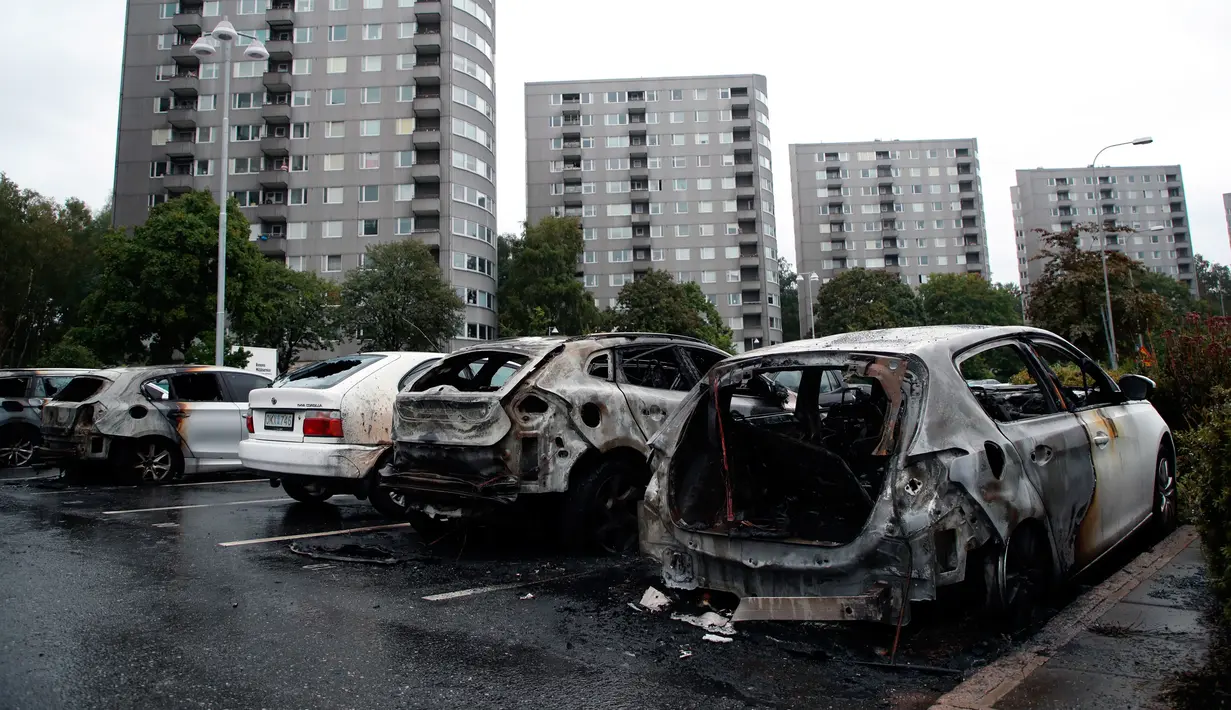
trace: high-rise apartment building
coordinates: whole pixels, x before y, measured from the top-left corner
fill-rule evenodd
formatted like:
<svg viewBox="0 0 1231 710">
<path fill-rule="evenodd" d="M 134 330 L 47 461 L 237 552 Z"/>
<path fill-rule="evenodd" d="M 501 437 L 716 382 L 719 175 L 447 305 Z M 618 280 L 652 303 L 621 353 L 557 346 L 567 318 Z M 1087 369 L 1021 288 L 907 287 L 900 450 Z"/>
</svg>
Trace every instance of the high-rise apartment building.
<svg viewBox="0 0 1231 710">
<path fill-rule="evenodd" d="M 362 265 L 367 245 L 411 238 L 427 243 L 438 255 L 443 272 L 468 305 L 460 341 L 495 338 L 495 158 L 494 9 L 492 0 L 182 0 L 178 2 L 128 0 L 128 7 L 115 183 L 115 221 L 123 227 L 142 223 L 151 206 L 186 191 L 205 189 L 217 193 L 220 170 L 229 170 L 229 191 L 237 198 L 263 252 L 295 269 L 334 277 Z M 242 36 L 232 49 L 231 96 L 223 96 L 222 53 L 203 61 L 189 51 L 192 43 L 226 17 L 239 32 L 262 39 L 270 54 L 269 61 L 247 61 Z M 223 135 L 222 107 L 230 104 L 230 135 Z M 220 165 L 222 141 L 229 141 L 229 165 Z"/>
<path fill-rule="evenodd" d="M 599 308 L 613 308 L 621 288 L 652 269 L 667 271 L 679 282 L 696 282 L 726 320 L 740 351 L 783 341 L 777 266 L 777 251 L 766 79 L 760 74 L 531 83 L 526 85 L 527 184 L 528 220 L 532 223 L 546 216 L 575 216 L 582 221 L 585 249 L 577 271 Z"/>
<path fill-rule="evenodd" d="M 990 278 L 976 138 L 936 140 L 904 140 L 801 144 L 790 145 L 796 252 L 799 272 L 819 274 L 822 284 L 848 268 L 882 269 L 899 276 L 903 282 L 916 287 L 932 275 L 943 273 L 971 273 Z M 801 298 L 801 323 L 807 324 L 807 297 Z"/>
<path fill-rule="evenodd" d="M 1067 230 L 1075 225 L 1091 223 L 1132 228 L 1138 233 L 1083 234 L 1080 241 L 1081 248 L 1096 249 L 1105 241 L 1106 248 L 1123 252 L 1153 272 L 1171 275 L 1184 283 L 1195 293 L 1196 286 L 1181 169 L 1179 165 L 1016 170 L 1016 185 L 1011 187 L 1020 285 L 1028 297 L 1030 283 L 1041 276 L 1046 262 L 1038 256 L 1047 248 L 1038 230 L 1055 232 Z"/>
</svg>

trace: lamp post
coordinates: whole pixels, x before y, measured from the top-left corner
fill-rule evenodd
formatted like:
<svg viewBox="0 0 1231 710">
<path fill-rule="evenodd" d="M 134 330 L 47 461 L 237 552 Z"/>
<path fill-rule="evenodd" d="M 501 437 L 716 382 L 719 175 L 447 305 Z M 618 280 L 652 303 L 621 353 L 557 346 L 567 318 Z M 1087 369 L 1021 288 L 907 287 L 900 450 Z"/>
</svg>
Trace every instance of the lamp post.
<svg viewBox="0 0 1231 710">
<path fill-rule="evenodd" d="M 231 44 L 241 36 L 253 40 L 244 50 L 244 57 L 253 61 L 268 61 L 269 53 L 259 38 L 236 31 L 232 24 L 224 17 L 213 29 L 196 40 L 190 48 L 191 53 L 201 59 L 209 59 L 216 56 L 221 44 L 223 59 L 222 133 L 221 140 L 222 145 L 220 179 L 220 208 L 218 226 L 218 264 L 215 336 L 215 365 L 220 366 L 224 364 L 224 348 L 226 320 L 225 313 L 227 203 L 228 205 L 227 186 L 229 167 L 229 126 L 231 64 Z"/>
<path fill-rule="evenodd" d="M 1105 303 L 1106 333 L 1108 344 L 1110 365 L 1112 370 L 1117 369 L 1117 355 L 1115 341 L 1115 336 L 1106 257 L 1106 244 L 1101 241 L 1100 246 L 1100 252 L 1105 292 Z M 1143 137 L 1134 140 L 1112 144 L 1104 147 L 1097 152 L 1090 165 L 1092 181 L 1097 196 L 1099 189 L 1097 180 L 1096 167 L 1098 157 L 1106 150 L 1113 147 L 1128 145 L 1146 145 L 1153 142 L 1152 137 Z M 1098 233 L 1103 242 L 1102 223 L 1100 220 Z"/>
<path fill-rule="evenodd" d="M 805 285 L 808 309 L 807 310 L 811 338 L 815 339 L 815 325 L 813 313 L 812 283 L 819 281 L 819 277 L 815 272 L 811 272 L 806 280 L 803 274 L 797 275 L 795 283 Z M 803 338 L 803 328 L 801 324 L 800 337 Z"/>
</svg>

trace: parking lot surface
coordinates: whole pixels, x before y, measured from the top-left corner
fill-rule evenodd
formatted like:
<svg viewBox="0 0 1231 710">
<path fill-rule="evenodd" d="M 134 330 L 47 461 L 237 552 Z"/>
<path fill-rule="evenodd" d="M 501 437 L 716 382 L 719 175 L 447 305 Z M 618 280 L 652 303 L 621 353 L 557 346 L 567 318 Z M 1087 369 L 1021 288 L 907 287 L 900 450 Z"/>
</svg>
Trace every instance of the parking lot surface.
<svg viewBox="0 0 1231 710">
<path fill-rule="evenodd" d="M 895 661 L 913 668 L 885 668 L 895 630 L 886 626 L 743 623 L 728 644 L 703 640 L 706 631 L 670 617 L 672 611 L 704 612 L 699 594 L 677 600 L 672 610 L 652 614 L 635 604 L 656 580 L 654 567 L 638 558 L 566 557 L 544 535 L 503 528 L 427 544 L 408 527 L 384 519 L 366 503 L 343 495 L 318 508 L 298 503 L 252 476 L 192 478 L 173 486 L 138 487 L 112 482 L 72 485 L 23 471 L 0 475 L 0 566 L 0 707 L 319 708 L 551 707 L 638 708 L 923 708 L 959 682 L 963 673 L 1001 654 L 1012 641 L 974 619 L 922 614 L 904 630 Z"/>
</svg>

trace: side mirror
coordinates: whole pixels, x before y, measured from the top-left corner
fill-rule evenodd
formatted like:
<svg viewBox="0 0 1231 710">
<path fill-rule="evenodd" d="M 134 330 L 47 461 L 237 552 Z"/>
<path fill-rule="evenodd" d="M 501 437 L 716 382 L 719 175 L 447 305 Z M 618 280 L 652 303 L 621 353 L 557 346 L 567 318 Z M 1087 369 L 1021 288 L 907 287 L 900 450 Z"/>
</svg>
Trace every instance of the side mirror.
<svg viewBox="0 0 1231 710">
<path fill-rule="evenodd" d="M 1129 400 L 1138 400 L 1136 401 L 1148 400 L 1156 386 L 1154 381 L 1147 377 L 1140 375 L 1132 374 L 1128 374 L 1121 377 L 1118 383 L 1120 390 Z"/>
</svg>

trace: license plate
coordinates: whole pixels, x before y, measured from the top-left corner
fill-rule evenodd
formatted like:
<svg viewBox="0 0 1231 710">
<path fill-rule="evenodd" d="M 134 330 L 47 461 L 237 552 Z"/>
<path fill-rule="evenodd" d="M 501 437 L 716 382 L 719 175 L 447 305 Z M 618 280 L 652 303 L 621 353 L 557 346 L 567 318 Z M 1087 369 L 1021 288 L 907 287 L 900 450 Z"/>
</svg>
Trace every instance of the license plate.
<svg viewBox="0 0 1231 710">
<path fill-rule="evenodd" d="M 294 429 L 294 423 L 295 415 L 292 413 L 281 413 L 267 412 L 265 415 L 265 429 L 290 431 Z"/>
</svg>

